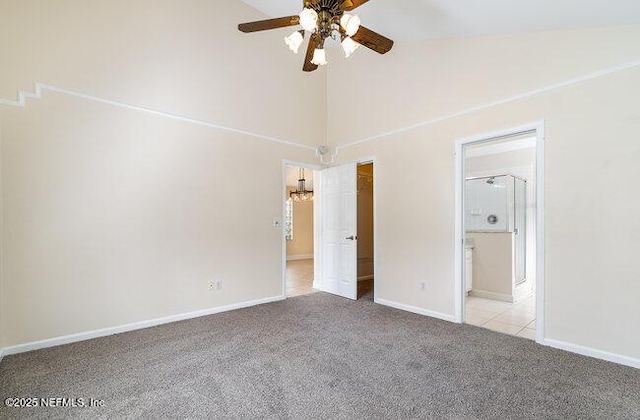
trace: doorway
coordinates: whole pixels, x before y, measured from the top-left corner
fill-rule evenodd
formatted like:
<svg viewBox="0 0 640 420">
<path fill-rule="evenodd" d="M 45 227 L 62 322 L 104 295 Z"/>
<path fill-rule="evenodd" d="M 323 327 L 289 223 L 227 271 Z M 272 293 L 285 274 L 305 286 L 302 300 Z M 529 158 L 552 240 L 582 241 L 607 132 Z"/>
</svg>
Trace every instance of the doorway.
<svg viewBox="0 0 640 420">
<path fill-rule="evenodd" d="M 315 244 L 314 235 L 316 213 L 314 209 L 315 195 L 314 181 L 317 177 L 316 171 L 305 166 L 291 165 L 285 165 L 285 194 L 284 209 L 283 232 L 285 244 L 285 297 L 291 297 L 305 295 L 318 291 L 313 287 L 314 281 Z"/>
<path fill-rule="evenodd" d="M 365 300 L 374 300 L 374 203 L 374 164 L 371 162 L 357 165 L 357 283 L 357 298 Z"/>
<path fill-rule="evenodd" d="M 359 161 L 327 168 L 319 166 L 289 161 L 283 161 L 283 233 L 282 238 L 283 298 L 312 293 L 318 290 L 354 300 L 361 299 L 375 300 L 375 206 L 374 157 Z"/>
<path fill-rule="evenodd" d="M 543 265 L 542 192 L 543 127 L 541 123 L 523 128 L 461 141 L 457 143 L 456 206 L 456 296 L 456 314 L 459 321 L 484 328 L 540 342 L 543 336 Z"/>
</svg>

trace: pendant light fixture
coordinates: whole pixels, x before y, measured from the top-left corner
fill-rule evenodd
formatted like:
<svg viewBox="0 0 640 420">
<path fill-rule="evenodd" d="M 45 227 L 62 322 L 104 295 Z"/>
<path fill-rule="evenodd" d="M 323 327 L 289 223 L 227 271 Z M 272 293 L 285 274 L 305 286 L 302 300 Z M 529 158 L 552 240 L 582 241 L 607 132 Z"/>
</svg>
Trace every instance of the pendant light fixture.
<svg viewBox="0 0 640 420">
<path fill-rule="evenodd" d="M 313 196 L 314 194 L 313 190 L 307 190 L 306 187 L 305 172 L 304 168 L 300 168 L 299 171 L 298 187 L 296 191 L 291 191 L 290 194 L 289 201 L 298 202 L 310 201 L 313 200 Z"/>
</svg>

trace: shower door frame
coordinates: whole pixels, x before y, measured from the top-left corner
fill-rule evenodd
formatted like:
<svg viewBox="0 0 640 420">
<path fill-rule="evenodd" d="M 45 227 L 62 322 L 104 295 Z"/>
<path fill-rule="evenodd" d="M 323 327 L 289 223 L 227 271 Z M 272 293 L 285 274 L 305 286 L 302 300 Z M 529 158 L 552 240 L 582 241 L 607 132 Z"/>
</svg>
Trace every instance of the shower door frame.
<svg viewBox="0 0 640 420">
<path fill-rule="evenodd" d="M 535 164 L 536 188 L 536 280 L 536 343 L 543 344 L 545 336 L 545 326 L 544 299 L 545 293 L 544 212 L 544 166 L 545 122 L 543 120 L 517 127 L 458 140 L 455 147 L 455 270 L 454 304 L 455 312 L 455 319 L 457 323 L 463 323 L 466 318 L 465 310 L 466 294 L 464 281 L 465 277 L 465 223 L 464 219 L 465 197 L 464 181 L 466 176 L 465 147 L 528 134 L 536 137 L 536 160 Z"/>
</svg>

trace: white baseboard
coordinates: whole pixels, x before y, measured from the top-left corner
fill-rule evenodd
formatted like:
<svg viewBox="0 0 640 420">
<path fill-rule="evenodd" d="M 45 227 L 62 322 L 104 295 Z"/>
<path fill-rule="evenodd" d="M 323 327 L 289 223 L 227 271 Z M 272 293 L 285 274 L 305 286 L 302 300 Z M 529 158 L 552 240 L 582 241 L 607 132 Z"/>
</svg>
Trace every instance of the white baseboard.
<svg viewBox="0 0 640 420">
<path fill-rule="evenodd" d="M 501 301 L 513 303 L 513 297 L 510 295 L 504 294 L 485 291 L 473 289 L 469 293 L 470 296 L 478 297 L 488 299 Z"/>
<path fill-rule="evenodd" d="M 4 356 L 4 349 L 0 349 L 0 361 L 1 363 Z"/>
<path fill-rule="evenodd" d="M 7 347 L 0 350 L 0 355 L 10 355 L 83 341 L 112 335 L 161 325 L 215 314 L 284 300 L 284 295 L 234 304 L 187 313 L 180 314 L 149 320 L 118 326 L 74 334 L 43 340 Z"/>
<path fill-rule="evenodd" d="M 630 357 L 618 354 L 582 346 L 552 339 L 544 339 L 541 344 L 563 350 L 615 363 L 640 369 L 640 359 Z"/>
<path fill-rule="evenodd" d="M 361 276 L 357 278 L 358 283 L 359 282 L 361 281 L 372 280 L 374 279 L 374 275 L 367 275 L 365 276 Z"/>
<path fill-rule="evenodd" d="M 373 301 L 378 304 L 414 313 L 451 322 L 455 322 L 455 316 L 438 312 L 399 303 L 383 299 L 378 298 Z"/>
<path fill-rule="evenodd" d="M 305 254 L 301 255 L 297 255 L 287 256 L 286 260 L 289 261 L 305 260 L 314 258 L 314 254 Z"/>
</svg>

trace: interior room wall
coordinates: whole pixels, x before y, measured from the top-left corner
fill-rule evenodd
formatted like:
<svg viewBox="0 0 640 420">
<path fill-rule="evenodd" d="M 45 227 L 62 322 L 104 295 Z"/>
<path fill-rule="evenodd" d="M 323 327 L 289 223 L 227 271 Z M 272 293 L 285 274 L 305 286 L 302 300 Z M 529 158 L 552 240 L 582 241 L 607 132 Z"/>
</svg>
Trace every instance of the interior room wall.
<svg viewBox="0 0 640 420">
<path fill-rule="evenodd" d="M 250 132 L 314 146 L 326 143 L 326 72 L 303 73 L 301 69 L 303 56 L 291 53 L 282 40 L 292 30 L 288 28 L 251 34 L 240 33 L 237 28 L 238 23 L 262 19 L 267 17 L 239 0 L 113 0 L 88 3 L 82 0 L 2 0 L 0 8 L 0 98 L 15 99 L 18 90 L 33 92 L 35 82 L 115 101 L 131 104 Z"/>
<path fill-rule="evenodd" d="M 32 90 L 34 80 L 65 88 L 61 91 L 43 90 L 41 99 L 28 99 L 26 107 L 0 106 L 2 126 L 1 159 L 4 229 L 2 237 L 4 293 L 2 297 L 5 347 L 187 313 L 282 297 L 281 230 L 272 225 L 282 217 L 282 159 L 316 163 L 313 145 L 325 142 L 325 74 L 303 75 L 300 61 L 284 47 L 280 31 L 255 36 L 238 33 L 236 23 L 265 17 L 238 1 L 115 1 L 89 5 L 79 0 L 48 1 L 2 1 L 0 15 L 2 65 L 0 69 L 1 98 L 15 98 L 17 88 Z M 209 283 L 221 281 L 222 290 L 209 291 Z M 300 146 L 285 144 L 277 140 L 296 141 Z M 87 93 L 82 98 L 71 93 Z"/>
<path fill-rule="evenodd" d="M 282 159 L 313 161 L 313 152 L 302 148 L 276 144 L 237 134 L 233 135 L 199 126 L 53 93 L 23 109 L 3 109 L 4 135 L 2 141 L 2 169 L 5 229 L 3 237 L 5 294 L 6 346 L 13 345 L 227 305 L 282 296 L 281 229 L 273 227 L 273 220 L 281 218 Z M 222 290 L 208 291 L 208 282 L 222 280 Z"/>
<path fill-rule="evenodd" d="M 470 295 L 511 302 L 513 301 L 513 242 L 511 233 L 490 233 L 468 232 L 466 238 L 473 243 L 473 285 Z"/>
<path fill-rule="evenodd" d="M 3 194 L 2 171 L 1 146 L 2 144 L 3 127 L 1 117 L 0 120 L 0 358 L 1 360 L 4 346 L 4 337 L 5 325 L 4 320 L 5 318 L 4 313 L 5 309 L 4 300 L 4 272 L 3 268 L 4 262 L 4 256 L 2 250 L 2 246 L 4 234 L 3 213 Z"/>
<path fill-rule="evenodd" d="M 377 263 L 377 298 L 447 319 L 454 316 L 455 141 L 544 120 L 546 129 L 545 168 L 545 336 L 558 345 L 640 360 L 640 336 L 632 333 L 640 316 L 640 309 L 634 302 L 640 291 L 640 261 L 633 255 L 640 245 L 640 201 L 631 194 L 640 175 L 640 147 L 633 134 L 640 130 L 640 96 L 628 94 L 640 87 L 640 68 L 626 65 L 640 58 L 639 27 L 631 27 L 461 40 L 405 46 L 383 58 L 364 52 L 346 64 L 333 62 L 328 75 L 330 141 L 344 145 L 369 137 L 373 140 L 339 149 L 340 162 L 351 162 L 367 156 L 376 156 L 377 216 L 377 252 L 385 257 Z M 533 89 L 541 89 L 540 93 L 491 104 L 498 98 L 527 93 Z M 360 105 L 345 113 L 344 96 L 357 98 Z M 425 292 L 419 291 L 419 281 L 428 283 Z M 420 189 L 406 180 L 422 180 Z"/>
<path fill-rule="evenodd" d="M 313 258 L 314 250 L 313 213 L 313 201 L 293 202 L 293 240 L 286 242 L 288 260 L 303 259 L 308 259 Z M 295 187 L 288 187 L 287 190 L 288 193 L 295 190 Z"/>
<path fill-rule="evenodd" d="M 364 165 L 357 165 L 358 176 L 357 217 L 357 234 L 358 238 L 357 247 L 357 256 L 358 260 L 357 271 L 357 277 L 361 280 L 373 278 L 374 272 L 374 214 L 373 185 L 374 165 L 372 163 Z"/>
</svg>

